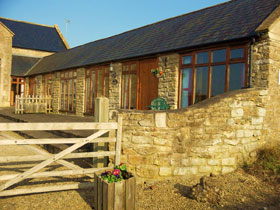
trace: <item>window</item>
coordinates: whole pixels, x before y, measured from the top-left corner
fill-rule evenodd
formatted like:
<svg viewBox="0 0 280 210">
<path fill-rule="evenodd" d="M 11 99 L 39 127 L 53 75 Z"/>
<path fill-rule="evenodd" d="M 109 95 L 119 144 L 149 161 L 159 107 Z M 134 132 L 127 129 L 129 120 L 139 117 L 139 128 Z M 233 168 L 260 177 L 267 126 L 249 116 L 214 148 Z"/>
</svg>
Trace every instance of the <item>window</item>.
<svg viewBox="0 0 280 210">
<path fill-rule="evenodd" d="M 182 103 L 182 108 L 186 107 L 192 104 L 192 88 L 193 76 L 193 72 L 192 68 L 186 68 L 182 70 L 182 85 L 181 89 L 182 89 L 181 93 Z"/>
<path fill-rule="evenodd" d="M 136 109 L 137 99 L 137 82 L 136 67 L 136 63 L 126 63 L 128 64 L 123 64 L 122 73 L 122 99 L 121 108 L 124 109 Z"/>
<path fill-rule="evenodd" d="M 42 81 L 43 91 L 42 89 L 43 95 L 47 96 L 51 96 L 52 94 L 52 75 L 50 74 L 46 74 L 48 75 L 43 75 Z"/>
<path fill-rule="evenodd" d="M 75 112 L 76 110 L 76 85 L 77 81 L 76 76 L 76 70 L 70 70 L 72 71 L 67 71 L 61 72 L 61 89 L 60 94 L 61 92 L 60 101 L 60 109 L 63 111 Z"/>
<path fill-rule="evenodd" d="M 93 114 L 94 112 L 94 106 L 95 106 L 94 102 L 96 97 L 102 97 L 100 96 L 109 97 L 109 66 L 98 66 L 96 67 L 92 67 L 86 70 L 86 105 L 85 109 L 87 113 L 89 113 Z"/>
<path fill-rule="evenodd" d="M 182 56 L 182 60 L 180 74 L 180 89 L 181 93 L 179 94 L 180 106 L 183 108 L 206 99 L 223 93 L 229 91 L 244 88 L 247 84 L 247 52 L 248 46 L 246 45 L 236 47 L 226 46 L 223 48 L 212 49 L 208 50 L 192 52 Z"/>
</svg>

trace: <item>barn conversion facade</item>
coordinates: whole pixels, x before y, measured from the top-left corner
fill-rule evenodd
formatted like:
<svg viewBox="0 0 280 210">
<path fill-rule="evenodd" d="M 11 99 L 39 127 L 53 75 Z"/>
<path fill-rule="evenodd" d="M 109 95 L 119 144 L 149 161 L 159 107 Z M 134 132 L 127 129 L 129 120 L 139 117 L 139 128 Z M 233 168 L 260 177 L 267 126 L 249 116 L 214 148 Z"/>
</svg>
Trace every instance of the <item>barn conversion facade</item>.
<svg viewBox="0 0 280 210">
<path fill-rule="evenodd" d="M 96 97 L 104 96 L 109 98 L 110 104 L 110 110 L 121 109 L 127 109 L 146 110 L 154 98 L 162 96 L 173 109 L 184 108 L 208 98 L 230 91 L 250 87 L 267 87 L 268 83 L 265 79 L 269 75 L 254 66 L 254 62 L 258 57 L 255 48 L 269 38 L 277 39 L 278 35 L 277 26 L 278 17 L 277 13 L 279 0 L 266 1 L 254 0 L 241 1 L 235 0 L 155 23 L 114 36 L 93 42 L 45 57 L 28 71 L 26 75 L 26 94 L 31 89 L 36 91 L 37 95 L 46 94 L 45 90 L 49 89 L 48 93 L 53 95 L 53 112 L 66 112 L 78 115 L 93 114 L 94 110 L 94 101 Z"/>
<path fill-rule="evenodd" d="M 94 114 L 95 99 L 102 96 L 109 98 L 110 119 L 114 118 L 116 111 L 122 114 L 123 118 L 121 161 L 127 163 L 130 171 L 143 178 L 158 179 L 174 176 L 221 174 L 230 172 L 249 159 L 256 157 L 256 150 L 265 143 L 279 142 L 280 130 L 280 28 L 280 0 L 233 0 L 225 3 L 162 21 L 133 30 L 44 57 L 25 73 L 26 95 L 32 90 L 38 95 L 52 94 L 52 110 L 56 113 L 68 113 L 77 115 Z M 159 111 L 145 111 L 155 97 L 163 97 L 173 110 Z"/>
</svg>

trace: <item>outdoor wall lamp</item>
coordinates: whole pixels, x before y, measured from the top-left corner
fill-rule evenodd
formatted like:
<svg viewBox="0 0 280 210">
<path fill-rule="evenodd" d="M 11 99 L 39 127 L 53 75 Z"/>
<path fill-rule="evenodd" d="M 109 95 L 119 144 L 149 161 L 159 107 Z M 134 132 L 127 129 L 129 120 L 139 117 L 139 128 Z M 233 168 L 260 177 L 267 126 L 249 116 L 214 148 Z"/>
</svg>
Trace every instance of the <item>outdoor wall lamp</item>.
<svg viewBox="0 0 280 210">
<path fill-rule="evenodd" d="M 113 80 L 112 79 L 112 84 L 116 85 L 117 83 L 118 85 L 118 80 L 115 78 L 117 78 L 117 74 L 114 70 L 112 62 L 110 65 L 110 72 L 112 76 Z"/>
</svg>

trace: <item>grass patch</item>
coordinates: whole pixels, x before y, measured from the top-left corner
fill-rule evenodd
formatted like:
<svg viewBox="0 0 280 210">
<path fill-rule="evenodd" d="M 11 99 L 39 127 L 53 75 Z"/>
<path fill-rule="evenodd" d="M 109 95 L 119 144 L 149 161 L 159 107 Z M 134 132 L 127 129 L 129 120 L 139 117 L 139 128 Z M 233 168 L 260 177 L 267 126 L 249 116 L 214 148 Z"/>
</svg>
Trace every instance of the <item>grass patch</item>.
<svg viewBox="0 0 280 210">
<path fill-rule="evenodd" d="M 243 167 L 242 168 L 247 172 L 250 174 L 265 177 L 265 179 L 271 179 L 267 177 L 269 177 L 273 178 L 274 177 L 279 177 L 280 173 L 280 145 L 276 145 L 278 146 L 269 146 L 262 148 L 257 151 L 257 160 L 253 163 L 252 164 L 244 163 Z"/>
<path fill-rule="evenodd" d="M 276 174 L 280 175 L 280 149 L 279 147 L 276 147 L 272 148 L 265 148 L 258 151 L 258 158 L 256 164 L 263 168 L 261 169 L 268 170 L 269 170 Z"/>
</svg>

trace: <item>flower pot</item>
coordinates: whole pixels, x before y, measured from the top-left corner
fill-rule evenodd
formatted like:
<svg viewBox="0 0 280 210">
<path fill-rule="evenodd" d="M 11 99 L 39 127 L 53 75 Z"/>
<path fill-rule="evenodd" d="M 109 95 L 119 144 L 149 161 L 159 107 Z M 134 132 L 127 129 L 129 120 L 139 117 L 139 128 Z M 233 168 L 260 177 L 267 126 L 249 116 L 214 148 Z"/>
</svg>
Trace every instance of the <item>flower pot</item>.
<svg viewBox="0 0 280 210">
<path fill-rule="evenodd" d="M 131 173 L 127 172 L 123 180 L 119 182 L 109 183 L 101 178 L 100 176 L 101 172 L 99 173 L 95 173 L 94 180 L 94 210 L 135 210 L 135 203 L 136 183 L 136 179 Z"/>
</svg>

